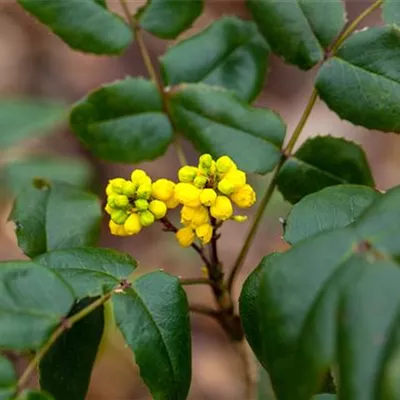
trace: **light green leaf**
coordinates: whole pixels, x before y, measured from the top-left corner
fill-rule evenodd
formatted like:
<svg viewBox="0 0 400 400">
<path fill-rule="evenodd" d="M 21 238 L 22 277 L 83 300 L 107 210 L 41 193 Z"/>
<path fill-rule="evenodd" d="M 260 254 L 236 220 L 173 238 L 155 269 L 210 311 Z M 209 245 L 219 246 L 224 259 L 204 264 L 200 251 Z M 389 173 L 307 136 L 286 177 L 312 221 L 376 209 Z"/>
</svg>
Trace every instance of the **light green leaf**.
<svg viewBox="0 0 400 400">
<path fill-rule="evenodd" d="M 396 0 L 384 0 L 383 5 L 383 18 L 386 24 L 395 24 L 400 25 L 400 3 Z"/>
<path fill-rule="evenodd" d="M 355 33 L 347 40 L 343 44 L 335 56 L 327 61 L 320 70 L 316 82 L 316 88 L 320 96 L 334 112 L 338 114 L 341 118 L 370 129 L 376 129 L 382 131 L 400 133 L 400 74 L 398 66 L 400 62 L 400 30 L 394 26 L 372 28 Z"/>
<path fill-rule="evenodd" d="M 90 53 L 115 55 L 120 54 L 128 47 L 132 40 L 132 32 L 122 18 L 115 14 L 110 12 L 104 7 L 105 3 L 94 0 L 70 0 L 66 1 L 52 0 L 18 0 L 19 4 L 27 11 L 45 25 L 72 48 L 78 50 Z"/>
<path fill-rule="evenodd" d="M 136 269 L 136 262 L 130 255 L 110 249 L 84 247 L 86 248 L 80 248 L 52 251 L 41 255 L 35 258 L 34 261 L 47 267 L 56 270 L 73 289 L 78 298 L 89 296 L 93 297 L 97 295 L 103 294 L 105 287 L 115 286 L 120 281 L 127 278 Z"/>
<path fill-rule="evenodd" d="M 185 293 L 179 284 L 178 279 L 162 272 L 154 272 L 141 277 L 133 283 L 131 288 L 126 290 L 123 294 L 113 295 L 113 300 L 116 322 L 129 346 L 133 351 L 143 379 L 155 400 L 165 400 L 169 399 L 184 400 L 187 396 L 191 379 L 191 342 L 188 305 Z"/>
<path fill-rule="evenodd" d="M 17 144 L 26 139 L 37 137 L 50 133 L 54 127 L 64 119 L 66 110 L 64 104 L 53 101 L 42 99 L 0 99 L 0 148 L 7 148 Z"/>
<path fill-rule="evenodd" d="M 163 101 L 154 83 L 140 78 L 129 78 L 103 86 L 92 93 L 87 97 L 76 104 L 71 113 L 70 122 L 72 128 L 84 145 L 98 157 L 115 162 L 136 163 L 146 160 L 151 160 L 160 156 L 165 152 L 173 137 L 172 128 L 167 116 L 163 112 Z"/>
<path fill-rule="evenodd" d="M 19 245 L 26 255 L 33 257 L 51 250 L 94 245 L 97 241 L 99 233 L 101 214 L 100 202 L 96 196 L 67 184 L 58 183 L 50 184 L 43 182 L 35 182 L 34 185 L 28 187 L 17 196 L 9 219 L 15 223 L 17 236 Z"/>
<path fill-rule="evenodd" d="M 173 120 L 176 126 L 195 146 L 198 151 L 217 157 L 228 154 L 238 165 L 242 169 L 248 172 L 254 172 L 264 174 L 272 170 L 279 161 L 281 156 L 280 148 L 284 139 L 286 128 L 280 117 L 270 110 L 252 107 L 241 101 L 228 91 L 221 89 L 201 84 L 193 84 L 189 85 L 182 85 L 171 93 L 169 97 L 169 105 Z"/>
<path fill-rule="evenodd" d="M 54 272 L 42 266 L 29 261 L 1 262 L 0 271 L 0 347 L 18 350 L 39 348 L 48 338 L 51 333 L 59 324 L 62 318 L 67 315 L 74 301 L 74 296 L 69 286 Z"/>
<path fill-rule="evenodd" d="M 162 75 L 165 83 L 172 86 L 181 83 L 189 83 L 202 82 L 210 85 L 221 86 L 233 91 L 242 99 L 246 101 L 251 101 L 259 94 L 263 87 L 269 56 L 269 47 L 258 31 L 256 25 L 250 21 L 244 21 L 234 17 L 226 16 L 216 21 L 199 33 L 169 48 L 165 54 L 160 58 Z"/>
<path fill-rule="evenodd" d="M 289 243 L 293 245 L 306 238 L 317 234 L 326 231 L 347 226 L 357 219 L 362 212 L 368 207 L 380 196 L 379 192 L 369 187 L 354 185 L 336 185 L 338 186 L 329 187 L 305 197 L 293 207 L 286 220 L 284 238 Z"/>
<path fill-rule="evenodd" d="M 336 400 L 337 398 L 337 396 L 333 394 L 320 394 L 318 395 L 314 396 L 313 395 L 312 400 Z"/>
<path fill-rule="evenodd" d="M 17 376 L 13 364 L 4 356 L 0 354 L 0 400 L 8 400 L 14 397 L 16 390 Z"/>
<path fill-rule="evenodd" d="M 274 52 L 281 56 L 288 62 L 296 65 L 303 69 L 309 69 L 323 59 L 324 51 L 340 32 L 345 23 L 345 7 L 341 0 L 322 1 L 318 0 L 287 0 L 283 1 L 269 0 L 247 0 L 247 4 L 261 32 L 265 37 Z"/>
<path fill-rule="evenodd" d="M 278 187 L 285 199 L 293 203 L 297 202 L 307 195 L 318 191 L 326 187 L 341 184 L 357 184 L 370 186 L 374 186 L 374 181 L 363 149 L 359 145 L 341 138 L 325 136 L 309 139 L 297 150 L 293 157 L 289 158 L 282 167 L 278 179 Z"/>
<path fill-rule="evenodd" d="M 92 370 L 103 333 L 104 325 L 104 307 L 102 306 L 97 308 L 83 319 L 74 324 L 72 328 L 64 332 L 51 347 L 39 364 L 40 376 L 40 387 L 50 393 L 58 400 L 85 400 L 89 385 Z M 94 300 L 86 298 L 75 305 L 70 315 L 74 315 L 89 305 Z"/>
<path fill-rule="evenodd" d="M 191 0 L 187 1 L 175 0 L 149 0 L 144 7 L 140 8 L 136 17 L 139 23 L 142 28 L 161 38 L 168 39 L 174 39 L 181 33 L 190 27 L 195 20 L 199 17 L 203 9 L 203 0 Z"/>
<path fill-rule="evenodd" d="M 92 179 L 93 173 L 89 164 L 83 160 L 62 158 L 53 158 L 41 156 L 33 156 L 9 163 L 4 166 L 4 172 L 6 184 L 13 194 L 17 194 L 27 186 L 35 179 L 40 179 L 64 182 L 81 187 L 86 187 Z"/>
</svg>

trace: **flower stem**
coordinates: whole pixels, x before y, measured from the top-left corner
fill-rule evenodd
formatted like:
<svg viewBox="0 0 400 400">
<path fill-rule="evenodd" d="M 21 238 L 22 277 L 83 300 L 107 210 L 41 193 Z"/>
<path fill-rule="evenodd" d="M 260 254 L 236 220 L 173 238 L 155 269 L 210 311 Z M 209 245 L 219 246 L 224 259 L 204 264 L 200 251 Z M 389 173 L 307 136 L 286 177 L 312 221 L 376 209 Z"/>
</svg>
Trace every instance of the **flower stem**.
<svg viewBox="0 0 400 400">
<path fill-rule="evenodd" d="M 213 285 L 213 282 L 206 278 L 201 278 L 201 277 L 199 278 L 179 278 L 180 284 L 184 286 L 199 285 L 204 284 L 209 285 Z"/>
</svg>

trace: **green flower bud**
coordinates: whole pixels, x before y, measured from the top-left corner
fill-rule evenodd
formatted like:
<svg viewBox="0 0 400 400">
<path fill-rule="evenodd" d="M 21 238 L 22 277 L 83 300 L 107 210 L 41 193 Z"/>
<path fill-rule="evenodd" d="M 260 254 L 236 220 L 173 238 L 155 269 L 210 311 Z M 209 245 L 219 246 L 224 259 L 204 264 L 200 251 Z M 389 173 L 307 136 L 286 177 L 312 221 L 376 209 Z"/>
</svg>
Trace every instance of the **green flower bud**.
<svg viewBox="0 0 400 400">
<path fill-rule="evenodd" d="M 211 155 L 209 154 L 203 154 L 199 159 L 199 167 L 203 168 L 207 170 L 208 169 L 212 166 L 212 162 L 213 160 Z"/>
<path fill-rule="evenodd" d="M 152 185 L 150 184 L 145 183 L 145 184 L 140 185 L 136 193 L 136 196 L 140 199 L 144 199 L 148 200 L 151 195 L 152 191 Z"/>
<path fill-rule="evenodd" d="M 123 195 L 116 195 L 115 200 L 114 198 L 115 207 L 120 208 L 126 208 L 129 204 L 129 200 L 127 196 Z"/>
<path fill-rule="evenodd" d="M 154 223 L 155 219 L 154 215 L 149 211 L 146 210 L 146 211 L 141 212 L 139 215 L 140 224 L 144 227 L 146 227 L 151 225 Z"/>
<path fill-rule="evenodd" d="M 149 205 L 148 201 L 144 199 L 139 199 L 135 201 L 135 207 L 136 207 L 138 211 L 144 211 L 148 209 Z"/>
<path fill-rule="evenodd" d="M 137 189 L 137 185 L 131 181 L 126 181 L 123 186 L 122 190 L 122 194 L 128 197 L 134 197 L 135 193 Z"/>
<path fill-rule="evenodd" d="M 208 180 L 207 177 L 203 176 L 198 176 L 194 179 L 193 183 L 197 188 L 202 189 L 204 188 L 207 183 Z"/>
<path fill-rule="evenodd" d="M 178 177 L 179 181 L 185 183 L 189 183 L 193 182 L 193 181 L 197 175 L 197 169 L 196 167 L 188 166 L 184 166 L 178 170 Z"/>
<path fill-rule="evenodd" d="M 115 194 L 112 194 L 108 196 L 107 201 L 107 206 L 108 204 L 111 208 L 115 208 L 116 206 L 115 202 L 116 198 L 119 195 Z"/>
<path fill-rule="evenodd" d="M 121 210 L 116 210 L 111 213 L 111 220 L 115 223 L 119 225 L 125 224 L 124 223 L 128 217 L 128 215 L 125 211 Z"/>
</svg>

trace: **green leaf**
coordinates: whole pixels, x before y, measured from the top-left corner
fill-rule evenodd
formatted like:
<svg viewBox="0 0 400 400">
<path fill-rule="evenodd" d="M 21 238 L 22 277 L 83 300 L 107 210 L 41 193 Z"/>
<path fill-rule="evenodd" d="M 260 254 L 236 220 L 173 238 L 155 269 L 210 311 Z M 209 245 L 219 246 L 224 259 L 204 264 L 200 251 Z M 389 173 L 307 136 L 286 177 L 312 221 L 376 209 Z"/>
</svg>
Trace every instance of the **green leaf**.
<svg viewBox="0 0 400 400">
<path fill-rule="evenodd" d="M 179 284 L 178 279 L 162 272 L 154 272 L 141 277 L 133 283 L 131 288 L 126 290 L 123 294 L 114 295 L 113 300 L 116 322 L 126 341 L 133 351 L 143 379 L 155 400 L 173 399 L 180 400 L 186 399 L 191 381 L 191 343 L 188 304 L 185 293 Z"/>
<path fill-rule="evenodd" d="M 400 3 L 396 0 L 384 0 L 383 7 L 383 18 L 386 24 L 395 24 L 400 25 Z"/>
<path fill-rule="evenodd" d="M 12 398 L 15 393 L 16 389 L 17 376 L 13 364 L 6 357 L 0 354 L 0 400 L 8 400 Z"/>
<path fill-rule="evenodd" d="M 7 163 L 4 167 L 5 180 L 12 193 L 17 194 L 31 183 L 35 179 L 39 178 L 45 180 L 65 182 L 80 187 L 86 187 L 92 179 L 93 173 L 89 164 L 85 161 L 71 158 L 53 158 L 41 156 L 35 156 Z"/>
<path fill-rule="evenodd" d="M 313 395 L 312 400 L 336 400 L 337 398 L 337 396 L 333 394 L 320 394 L 318 395 L 314 396 Z"/>
<path fill-rule="evenodd" d="M 56 0 L 18 0 L 19 4 L 27 11 L 45 25 L 72 48 L 78 50 L 89 53 L 115 55 L 121 54 L 129 45 L 132 40 L 132 32 L 126 23 L 117 15 L 110 12 L 104 7 L 105 3 L 94 0 L 68 0 L 67 2 Z"/>
<path fill-rule="evenodd" d="M 195 20 L 199 17 L 203 9 L 203 0 L 191 0 L 187 1 L 175 0 L 149 0 L 144 7 L 140 8 L 136 17 L 141 27 L 158 37 L 166 39 L 174 39 L 181 33 L 190 27 Z"/>
<path fill-rule="evenodd" d="M 35 258 L 34 261 L 47 267 L 56 270 L 73 289 L 78 298 L 89 296 L 93 297 L 104 293 L 104 288 L 117 285 L 119 281 L 127 278 L 136 269 L 136 262 L 130 255 L 118 252 L 114 250 L 101 248 L 80 248 L 52 251 L 41 255 Z"/>
<path fill-rule="evenodd" d="M 56 400 L 50 395 L 42 391 L 30 390 L 26 390 L 19 396 L 17 400 Z"/>
<path fill-rule="evenodd" d="M 286 128 L 280 117 L 270 110 L 252 107 L 241 101 L 228 91 L 221 89 L 201 84 L 182 85 L 170 94 L 169 98 L 171 115 L 176 126 L 195 146 L 197 150 L 203 153 L 209 153 L 214 157 L 228 155 L 237 162 L 238 166 L 248 172 L 254 172 L 264 174 L 272 170 L 279 161 L 281 156 L 280 148 L 284 139 Z"/>
<path fill-rule="evenodd" d="M 163 101 L 154 83 L 140 78 L 129 78 L 103 86 L 82 100 L 73 108 L 70 119 L 71 126 L 83 144 L 97 156 L 109 161 L 131 163 L 136 163 L 146 160 L 151 160 L 160 156 L 165 152 L 173 137 L 173 131 L 167 116 L 163 112 Z"/>
<path fill-rule="evenodd" d="M 96 196 L 83 191 L 68 184 L 59 183 L 49 184 L 45 182 L 35 182 L 34 185 L 28 187 L 17 196 L 9 219 L 15 223 L 18 243 L 23 252 L 31 258 L 51 250 L 94 245 L 98 241 L 101 213 L 100 203 Z"/>
<path fill-rule="evenodd" d="M 399 100 L 400 92 L 400 75 L 398 67 L 400 60 L 400 30 L 394 26 L 372 28 L 354 33 L 342 46 L 333 58 L 329 59 L 321 68 L 316 80 L 316 88 L 320 96 L 332 110 L 338 114 L 341 118 L 370 129 L 376 129 L 382 131 L 400 133 L 400 104 Z"/>
<path fill-rule="evenodd" d="M 41 388 L 52 394 L 58 400 L 85 400 L 89 385 L 92 370 L 102 336 L 104 327 L 104 308 L 101 306 L 92 311 L 88 316 L 74 324 L 72 328 L 66 331 L 57 340 L 46 354 L 39 365 L 40 373 L 40 384 Z M 75 314 L 92 303 L 93 299 L 86 298 L 75 305 L 70 315 Z"/>
<path fill-rule="evenodd" d="M 0 347 L 18 350 L 39 348 L 48 338 L 51 333 L 59 324 L 61 320 L 69 312 L 74 300 L 73 293 L 68 285 L 54 272 L 42 266 L 29 261 L 1 262 L 0 271 Z"/>
<path fill-rule="evenodd" d="M 379 192 L 369 187 L 354 185 L 339 185 L 337 186 L 329 187 L 305 197 L 293 207 L 286 220 L 284 238 L 289 243 L 293 245 L 306 238 L 317 234 L 326 231 L 347 226 L 357 219 L 362 212 L 366 209 L 380 196 Z"/>
<path fill-rule="evenodd" d="M 332 42 L 342 29 L 345 23 L 345 7 L 341 0 L 322 1 L 318 0 L 288 0 L 284 1 L 268 0 L 247 0 L 247 4 L 261 32 L 265 37 L 274 52 L 281 56 L 288 62 L 296 65 L 303 69 L 309 69 L 323 59 L 325 49 Z"/>
<path fill-rule="evenodd" d="M 211 85 L 224 87 L 235 92 L 240 99 L 247 101 L 251 101 L 259 94 L 263 86 L 269 57 L 269 47 L 258 31 L 256 26 L 253 22 L 240 20 L 239 18 L 226 16 L 216 21 L 201 32 L 169 48 L 165 54 L 160 58 L 162 75 L 165 83 L 172 86 L 181 83 L 190 83 L 201 82 Z"/>
<path fill-rule="evenodd" d="M 354 143 L 341 138 L 326 136 L 310 138 L 300 147 L 294 155 L 286 161 L 281 170 L 278 179 L 278 187 L 285 199 L 292 203 L 296 203 L 307 195 L 318 191 L 326 187 L 341 184 L 357 184 L 370 186 L 374 186 L 374 181 L 363 149 Z"/>
<path fill-rule="evenodd" d="M 0 99 L 0 149 L 8 148 L 26 139 L 37 137 L 50 133 L 55 126 L 62 121 L 65 116 L 65 106 L 61 103 L 53 101 L 41 99 Z"/>
</svg>

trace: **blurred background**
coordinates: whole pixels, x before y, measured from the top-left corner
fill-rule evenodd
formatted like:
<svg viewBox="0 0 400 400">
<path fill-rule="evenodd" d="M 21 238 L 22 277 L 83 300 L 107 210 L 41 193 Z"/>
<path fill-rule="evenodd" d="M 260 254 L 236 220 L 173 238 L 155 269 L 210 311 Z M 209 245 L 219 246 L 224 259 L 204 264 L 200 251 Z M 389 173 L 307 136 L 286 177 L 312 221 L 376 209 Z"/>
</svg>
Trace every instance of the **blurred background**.
<svg viewBox="0 0 400 400">
<path fill-rule="evenodd" d="M 3 222 L 0 226 L 0 256 L 3 260 L 25 258 L 16 243 L 13 224 L 7 222 L 13 195 L 35 176 L 65 180 L 91 189 L 104 199 L 103 191 L 108 179 L 117 176 L 129 176 L 133 166 L 106 163 L 93 158 L 79 143 L 69 130 L 67 123 L 68 106 L 99 85 L 130 75 L 147 75 L 136 45 L 119 58 L 91 56 L 72 51 L 58 38 L 30 17 L 12 0 L 0 0 L 0 214 Z M 193 378 L 190 399 L 201 400 L 242 400 L 242 387 L 239 361 L 221 329 L 214 321 L 198 315 L 192 315 L 193 337 Z M 326 134 L 347 137 L 363 145 L 371 165 L 378 188 L 383 190 L 400 183 L 399 170 L 400 162 L 397 153 L 400 149 L 400 143 L 394 135 L 372 132 L 343 122 L 322 103 L 318 102 L 304 131 L 302 142 L 311 135 Z M 169 272 L 186 277 L 198 276 L 202 264 L 191 251 L 179 248 L 172 235 L 161 231 L 156 225 L 133 238 L 114 238 L 108 232 L 105 217 L 100 245 L 131 253 L 139 261 L 139 273 L 161 268 Z M 141 383 L 130 350 L 126 349 L 120 336 L 113 332 L 102 356 L 97 361 L 93 374 L 88 400 L 142 400 L 151 398 Z M 311 92 L 315 71 L 303 72 L 286 65 L 276 57 L 272 57 L 269 76 L 262 92 L 255 104 L 269 107 L 280 113 L 288 125 L 288 132 L 292 131 Z M 248 273 L 257 265 L 261 257 L 272 251 L 284 250 L 287 246 L 281 239 L 282 230 L 279 218 L 285 218 L 290 207 L 277 192 L 266 215 L 236 287 L 236 296 Z M 202 29 L 212 21 L 226 14 L 249 18 L 242 0 L 207 1 L 204 13 L 184 36 L 189 36 Z M 219 250 L 226 266 L 232 265 L 246 233 L 247 225 L 227 223 L 222 231 Z M 157 161 L 140 165 L 154 178 L 167 176 L 174 179 L 179 163 L 172 148 Z M 145 41 L 154 61 L 171 44 L 146 34 Z M 188 292 L 190 301 L 213 304 L 209 288 L 189 288 Z M 349 18 L 356 16 L 372 2 L 363 0 L 347 0 Z M 257 190 L 261 196 L 269 177 L 251 177 Z M 183 144 L 189 160 L 195 162 L 197 155 L 188 143 Z M 363 26 L 381 24 L 378 12 L 364 22 Z M 132 12 L 145 2 L 128 0 Z M 109 7 L 120 13 L 117 0 L 108 0 Z M 24 368 L 25 361 L 15 357 L 20 370 Z"/>
</svg>

